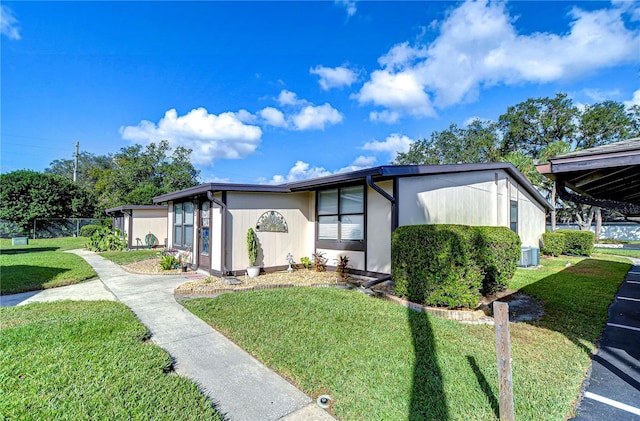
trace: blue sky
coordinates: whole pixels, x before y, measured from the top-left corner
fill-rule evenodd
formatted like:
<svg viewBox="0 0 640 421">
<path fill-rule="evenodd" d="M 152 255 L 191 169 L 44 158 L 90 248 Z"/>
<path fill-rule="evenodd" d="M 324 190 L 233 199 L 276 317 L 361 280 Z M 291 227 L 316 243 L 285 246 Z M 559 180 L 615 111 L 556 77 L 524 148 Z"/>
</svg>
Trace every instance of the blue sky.
<svg viewBox="0 0 640 421">
<path fill-rule="evenodd" d="M 123 147 L 168 139 L 173 147 L 180 145 L 193 149 L 192 161 L 201 172 L 201 182 L 222 181 L 245 183 L 283 182 L 389 163 L 398 151 L 406 151 L 411 143 L 453 123 L 462 125 L 474 118 L 496 120 L 507 108 L 531 97 L 551 96 L 564 91 L 579 105 L 608 100 L 640 105 L 640 3 L 628 1 L 600 2 L 454 2 L 440 1 L 380 2 L 376 1 L 260 2 L 1 2 L 1 130 L 0 170 L 4 173 L 25 168 L 42 171 L 55 159 L 71 159 L 76 140 L 81 150 L 100 155 L 116 152 Z"/>
</svg>

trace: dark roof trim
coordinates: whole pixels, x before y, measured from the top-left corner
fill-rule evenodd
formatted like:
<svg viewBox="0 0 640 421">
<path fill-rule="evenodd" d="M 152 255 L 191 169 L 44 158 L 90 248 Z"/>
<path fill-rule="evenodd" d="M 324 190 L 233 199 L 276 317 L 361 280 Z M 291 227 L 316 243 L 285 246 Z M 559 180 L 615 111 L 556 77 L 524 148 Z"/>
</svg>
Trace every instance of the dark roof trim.
<svg viewBox="0 0 640 421">
<path fill-rule="evenodd" d="M 167 209 L 167 205 L 124 205 L 122 206 L 116 207 L 104 210 L 106 214 L 109 214 L 117 212 L 122 212 L 130 210 L 158 210 Z"/>
<path fill-rule="evenodd" d="M 550 159 L 551 162 L 556 161 L 562 161 L 569 160 L 573 158 L 588 159 L 600 159 L 603 155 L 608 156 L 617 156 L 634 155 L 640 153 L 640 137 L 639 137 L 591 148 L 584 149 L 557 156 Z"/>
<path fill-rule="evenodd" d="M 211 191 L 232 191 L 278 193 L 286 193 L 312 190 L 326 186 L 351 182 L 365 179 L 370 176 L 376 179 L 390 179 L 398 177 L 469 172 L 480 171 L 503 170 L 509 174 L 516 181 L 536 200 L 546 208 L 551 209 L 550 204 L 511 163 L 481 163 L 478 164 L 415 165 L 395 166 L 390 165 L 376 167 L 350 172 L 341 173 L 323 177 L 276 185 L 240 184 L 212 183 L 203 184 L 176 192 L 159 196 L 154 198 L 154 203 L 164 202 L 181 198 L 196 196 Z"/>
<path fill-rule="evenodd" d="M 251 184 L 214 183 L 207 183 L 159 196 L 153 198 L 154 203 L 158 203 L 170 201 L 177 199 L 196 196 L 205 194 L 210 191 L 226 191 L 249 192 L 283 193 L 287 193 L 291 190 L 282 186 Z"/>
</svg>

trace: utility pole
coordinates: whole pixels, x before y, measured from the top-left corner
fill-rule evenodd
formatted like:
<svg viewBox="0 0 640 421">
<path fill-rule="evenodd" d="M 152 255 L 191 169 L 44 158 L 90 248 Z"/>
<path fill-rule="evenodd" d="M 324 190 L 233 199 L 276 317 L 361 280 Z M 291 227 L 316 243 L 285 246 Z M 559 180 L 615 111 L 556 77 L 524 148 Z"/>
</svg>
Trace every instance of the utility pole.
<svg viewBox="0 0 640 421">
<path fill-rule="evenodd" d="M 73 182 L 77 184 L 77 175 L 79 160 L 79 143 L 80 142 L 76 141 L 75 146 L 75 151 L 74 156 L 75 158 L 74 163 Z M 79 235 L 79 219 L 76 219 L 76 231 L 75 236 L 78 237 Z"/>
<path fill-rule="evenodd" d="M 78 140 L 75 144 L 75 151 L 74 155 L 75 159 L 74 163 L 73 182 L 77 182 L 77 175 L 79 160 L 79 143 Z"/>
</svg>

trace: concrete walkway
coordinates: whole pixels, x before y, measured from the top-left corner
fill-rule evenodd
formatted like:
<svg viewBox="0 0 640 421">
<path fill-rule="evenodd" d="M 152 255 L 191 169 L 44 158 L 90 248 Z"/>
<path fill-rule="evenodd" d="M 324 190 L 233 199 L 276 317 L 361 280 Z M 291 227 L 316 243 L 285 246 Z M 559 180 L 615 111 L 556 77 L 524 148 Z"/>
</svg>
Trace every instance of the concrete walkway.
<svg viewBox="0 0 640 421">
<path fill-rule="evenodd" d="M 609 316 L 597 353 L 593 356 L 590 372 L 583 386 L 583 393 L 576 409 L 575 421 L 626 420 L 640 420 L 640 259 L 631 259 L 634 264 L 617 293 L 615 300 L 609 309 Z"/>
<path fill-rule="evenodd" d="M 94 268 L 107 291 L 131 309 L 152 334 L 151 340 L 167 351 L 174 358 L 174 366 L 177 373 L 193 380 L 227 418 L 233 420 L 285 420 L 289 421 L 306 420 L 334 420 L 329 414 L 317 406 L 313 400 L 177 303 L 173 294 L 175 287 L 187 280 L 182 275 L 137 275 L 126 272 L 116 264 L 92 252 L 81 250 L 71 251 L 82 257 Z M 4 296 L 5 300 L 12 300 L 11 296 Z M 59 293 L 59 299 L 73 297 L 64 297 Z M 20 302 L 25 303 L 30 297 Z"/>
<path fill-rule="evenodd" d="M 115 301 L 116 297 L 110 292 L 100 280 L 94 280 L 78 284 L 47 289 L 16 294 L 6 295 L 0 296 L 0 307 L 21 305 L 25 305 L 34 302 L 48 302 L 68 299 L 71 300 L 106 300 Z"/>
</svg>

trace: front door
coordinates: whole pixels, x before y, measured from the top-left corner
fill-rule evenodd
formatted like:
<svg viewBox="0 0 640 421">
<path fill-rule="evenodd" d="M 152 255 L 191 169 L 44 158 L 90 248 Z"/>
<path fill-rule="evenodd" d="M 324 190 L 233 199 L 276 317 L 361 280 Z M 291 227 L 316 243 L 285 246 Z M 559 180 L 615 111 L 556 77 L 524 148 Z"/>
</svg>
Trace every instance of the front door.
<svg viewBox="0 0 640 421">
<path fill-rule="evenodd" d="M 210 203 L 208 200 L 201 203 L 199 215 L 200 219 L 199 224 L 200 227 L 199 232 L 199 248 L 198 257 L 199 267 L 208 271 L 210 271 L 211 266 L 210 251 L 210 242 L 211 218 Z"/>
</svg>

